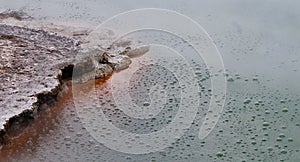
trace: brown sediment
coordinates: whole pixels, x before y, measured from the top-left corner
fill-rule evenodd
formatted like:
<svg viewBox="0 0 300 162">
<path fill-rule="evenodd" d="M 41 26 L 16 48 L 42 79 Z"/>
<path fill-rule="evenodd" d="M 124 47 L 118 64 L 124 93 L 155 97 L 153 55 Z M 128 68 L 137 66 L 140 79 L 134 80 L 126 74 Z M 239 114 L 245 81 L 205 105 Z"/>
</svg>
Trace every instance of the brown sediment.
<svg viewBox="0 0 300 162">
<path fill-rule="evenodd" d="M 0 24 L 0 52 L 1 56 L 0 63 L 0 99 L 1 117 L 7 117 L 6 120 L 0 119 L 0 144 L 8 144 L 11 136 L 15 136 L 12 130 L 17 130 L 22 129 L 28 125 L 37 115 L 42 104 L 52 102 L 57 96 L 62 89 L 63 79 L 72 77 L 76 54 L 82 49 L 79 45 L 78 41 L 72 38 L 56 35 L 58 34 L 45 31 Z M 96 76 L 91 75 L 87 75 L 83 77 L 85 81 L 96 78 L 102 78 L 111 74 L 115 70 L 125 69 L 131 62 L 129 58 L 126 54 L 133 56 L 147 52 L 149 49 L 143 47 L 140 51 L 137 45 L 126 41 L 126 44 L 114 45 L 111 51 L 106 51 L 114 56 L 106 63 L 96 62 L 95 68 Z M 95 53 L 92 49 L 87 48 L 89 52 Z"/>
<path fill-rule="evenodd" d="M 0 143 L 5 143 L 7 139 L 7 135 L 6 131 L 10 129 L 14 123 L 24 123 L 33 119 L 41 103 L 56 96 L 61 89 L 61 80 L 63 76 L 61 71 L 69 72 L 70 67 L 69 66 L 73 64 L 76 52 L 76 45 L 75 40 L 44 31 L 12 26 L 9 26 L 0 24 L 0 52 L 1 56 L 0 63 L 0 105 L 1 109 L 0 134 Z"/>
<path fill-rule="evenodd" d="M 41 103 L 39 109 L 36 114 L 34 120 L 29 120 L 18 124 L 14 124 L 8 129 L 6 133 L 8 138 L 6 143 L 0 151 L 0 161 L 5 161 L 11 158 L 17 158 L 18 154 L 23 152 L 23 151 L 29 149 L 27 144 L 29 140 L 31 142 L 30 147 L 31 150 L 35 150 L 35 147 L 38 146 L 39 141 L 40 137 L 44 137 L 48 135 L 50 131 L 55 130 L 55 128 L 59 126 L 61 116 L 59 115 L 66 109 L 71 109 L 72 112 L 76 113 L 75 107 L 73 104 L 72 84 L 70 80 L 64 80 L 64 82 L 60 93 L 49 100 L 45 101 L 42 105 Z M 95 80 L 91 80 L 97 84 L 105 84 L 107 79 L 109 79 L 111 75 Z M 81 83 L 80 86 L 85 86 L 85 84 L 89 84 L 90 81 L 85 83 Z"/>
<path fill-rule="evenodd" d="M 38 112 L 40 115 L 39 110 L 41 106 L 42 105 L 48 103 L 52 104 L 54 103 L 56 99 L 58 94 L 62 91 L 62 87 L 63 81 L 64 79 L 68 79 L 72 74 L 72 70 L 69 68 L 74 66 L 66 66 L 62 71 L 62 75 L 57 76 L 60 83 L 55 88 L 50 91 L 43 93 L 38 94 L 36 95 L 37 99 L 37 102 L 33 103 L 33 109 L 28 109 L 24 110 L 21 114 L 16 115 L 10 118 L 9 119 L 4 125 L 4 130 L 3 128 L 0 132 L 0 144 L 7 144 L 9 143 L 11 138 L 13 138 L 18 135 L 17 131 L 18 132 L 27 127 L 27 126 L 32 120 L 36 118 Z"/>
</svg>

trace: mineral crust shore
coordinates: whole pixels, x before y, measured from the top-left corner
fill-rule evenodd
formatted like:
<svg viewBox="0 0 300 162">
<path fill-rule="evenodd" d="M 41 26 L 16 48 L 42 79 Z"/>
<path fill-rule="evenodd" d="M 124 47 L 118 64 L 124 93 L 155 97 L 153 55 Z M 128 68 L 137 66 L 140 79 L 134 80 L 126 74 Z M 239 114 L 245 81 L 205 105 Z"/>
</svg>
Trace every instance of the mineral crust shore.
<svg viewBox="0 0 300 162">
<path fill-rule="evenodd" d="M 120 42 L 110 45 L 108 49 L 92 46 L 91 48 L 88 43 L 83 45 L 73 37 L 62 36 L 55 33 L 42 30 L 32 29 L 21 27 L 0 24 L 0 118 L 0 144 L 6 143 L 8 137 L 7 132 L 13 124 L 17 124 L 29 120 L 34 119 L 36 113 L 39 109 L 39 106 L 51 98 L 55 98 L 62 88 L 62 83 L 64 78 L 71 77 L 74 65 L 77 64 L 84 69 L 80 74 L 78 82 L 84 82 L 91 79 L 104 77 L 111 74 L 115 70 L 121 70 L 127 68 L 131 62 L 129 56 L 135 56 L 146 52 L 150 49 L 144 45 L 139 49 L 140 42 L 136 43 L 130 41 Z M 81 62 L 76 61 L 76 56 L 79 52 L 87 55 Z M 95 75 L 89 75 L 87 71 L 94 72 Z M 92 57 L 90 57 L 89 53 L 92 53 Z"/>
</svg>

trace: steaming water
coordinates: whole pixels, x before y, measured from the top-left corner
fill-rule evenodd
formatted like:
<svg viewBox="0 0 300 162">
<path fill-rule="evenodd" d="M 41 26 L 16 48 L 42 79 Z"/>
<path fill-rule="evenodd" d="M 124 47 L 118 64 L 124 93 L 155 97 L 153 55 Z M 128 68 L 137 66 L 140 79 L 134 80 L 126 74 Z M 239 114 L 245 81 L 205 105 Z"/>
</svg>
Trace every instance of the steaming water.
<svg viewBox="0 0 300 162">
<path fill-rule="evenodd" d="M 96 25 L 110 17 L 127 10 L 145 7 L 155 7 L 175 10 L 192 18 L 205 28 L 215 42 L 223 58 L 225 67 L 228 71 L 228 86 L 225 107 L 216 127 L 206 139 L 200 141 L 197 136 L 207 109 L 211 87 L 208 74 L 201 58 L 187 58 L 196 71 L 201 93 L 201 100 L 197 116 L 188 132 L 169 147 L 159 152 L 141 155 L 133 155 L 121 153 L 110 149 L 94 139 L 81 124 L 72 100 L 71 86 L 54 105 L 44 106 L 52 109 L 40 114 L 40 118 L 36 120 L 18 137 L 9 145 L 4 147 L 0 154 L 4 160 L 45 161 L 145 161 L 261 161 L 300 161 L 299 153 L 300 145 L 299 93 L 300 69 L 299 63 L 300 41 L 300 14 L 298 1 L 250 1 L 228 1 L 224 2 L 216 1 L 169 1 L 133 1 L 129 2 L 121 1 L 35 1 L 31 0 L 26 2 L 22 1 L 0 1 L 0 10 L 9 8 L 14 9 L 22 9 L 40 20 L 51 21 L 70 21 Z M 119 111 L 112 102 L 110 90 L 110 79 L 106 81 L 98 81 L 97 89 L 106 114 L 117 127 L 128 131 L 140 133 L 153 131 L 164 127 L 177 111 L 176 106 L 167 115 L 159 114 L 157 118 L 148 121 L 131 120 Z M 150 31 L 142 33 L 135 33 L 134 36 L 148 42 L 156 42 L 169 45 L 173 48 L 184 51 L 192 56 L 193 50 L 188 47 L 178 45 L 178 39 L 170 35 Z M 132 96 L 144 96 L 136 99 L 144 100 L 145 96 L 133 93 Z M 141 73 L 147 73 L 145 69 L 141 69 Z M 172 104 L 176 105 L 176 96 Z M 121 72 L 113 75 L 121 75 Z M 151 83 L 150 81 L 140 81 Z"/>
</svg>

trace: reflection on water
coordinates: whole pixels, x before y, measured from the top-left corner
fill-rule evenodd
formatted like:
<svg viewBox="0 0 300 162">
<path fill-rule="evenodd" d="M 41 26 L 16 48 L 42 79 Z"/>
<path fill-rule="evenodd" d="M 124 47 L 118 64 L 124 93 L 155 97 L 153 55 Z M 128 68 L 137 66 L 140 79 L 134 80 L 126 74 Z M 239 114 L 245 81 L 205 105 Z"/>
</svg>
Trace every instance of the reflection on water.
<svg viewBox="0 0 300 162">
<path fill-rule="evenodd" d="M 75 107 L 73 103 L 72 90 L 72 86 L 70 80 L 64 84 L 63 91 L 59 94 L 57 99 L 44 104 L 40 108 L 40 110 L 37 114 L 36 118 L 28 123 L 22 127 L 17 127 L 11 130 L 7 133 L 10 137 L 8 144 L 3 146 L 3 147 L 0 151 L 0 161 L 10 161 L 13 159 L 27 159 L 27 156 L 35 154 L 38 150 L 40 145 L 44 142 L 50 140 L 53 134 L 59 135 L 59 128 L 63 125 L 65 126 L 64 122 L 70 122 L 79 123 L 77 116 Z M 106 78 L 102 79 L 99 79 L 94 82 L 98 85 L 106 85 Z M 68 126 L 61 129 L 73 129 L 71 124 L 67 124 Z M 84 88 L 87 83 L 80 85 Z M 64 136 L 58 137 L 64 139 Z"/>
<path fill-rule="evenodd" d="M 35 154 L 36 150 L 39 145 L 41 139 L 47 138 L 61 123 L 61 114 L 67 110 L 73 111 L 73 116 L 75 111 L 72 108 L 72 96 L 70 83 L 64 93 L 60 95 L 61 97 L 56 101 L 51 101 L 47 104 L 42 105 L 38 113 L 36 118 L 32 121 L 25 127 L 11 130 L 9 133 L 10 139 L 8 144 L 3 146 L 2 150 L 0 152 L 0 161 L 4 160 L 4 161 L 8 160 L 12 158 L 20 159 L 28 154 Z"/>
<path fill-rule="evenodd" d="M 82 124 L 76 112 L 72 99 L 71 86 L 55 104 L 44 105 L 44 110 L 39 113 L 39 117 L 27 126 L 21 135 L 16 135 L 0 152 L 0 160 L 51 161 L 188 161 L 300 161 L 299 152 L 300 145 L 299 92 L 300 68 L 299 64 L 300 38 L 299 30 L 300 24 L 299 1 L 275 1 L 271 4 L 267 2 L 257 1 L 245 2 L 232 0 L 224 2 L 210 1 L 192 1 L 188 3 L 179 0 L 171 1 L 134 1 L 130 3 L 118 0 L 114 1 L 80 1 L 38 2 L 34 0 L 29 1 L 33 3 L 21 1 L 0 1 L 0 8 L 23 8 L 35 17 L 45 20 L 84 22 L 95 25 L 116 14 L 126 10 L 144 7 L 155 7 L 166 8 L 178 11 L 191 17 L 205 28 L 214 40 L 224 60 L 225 66 L 228 70 L 228 87 L 225 107 L 222 115 L 216 127 L 206 139 L 198 140 L 197 134 L 206 112 L 210 94 L 209 78 L 204 67 L 194 67 L 201 78 L 199 83 L 201 96 L 201 102 L 197 116 L 188 132 L 169 147 L 159 152 L 142 155 L 132 155 L 120 153 L 109 149 L 91 137 Z M 151 131 L 152 126 L 136 121 L 129 121 L 117 110 L 112 108 L 113 104 L 109 102 L 111 95 L 109 89 L 110 81 L 109 79 L 96 85 L 107 114 L 111 119 L 112 123 L 123 129 L 136 132 Z M 152 33 L 147 36 L 141 35 L 145 40 L 164 42 L 165 35 Z M 172 44 L 175 49 L 181 50 L 181 42 L 171 42 L 167 41 L 168 45 Z M 198 59 L 194 64 L 201 64 Z M 186 53 L 194 52 L 188 49 Z"/>
<path fill-rule="evenodd" d="M 46 159 L 50 161 L 133 161 L 147 161 L 151 160 L 156 161 L 197 161 L 201 160 L 206 161 L 214 161 L 218 160 L 225 161 L 237 160 L 244 161 L 275 161 L 279 159 L 286 161 L 299 161 L 299 133 L 300 121 L 298 117 L 300 100 L 298 94 L 293 95 L 285 92 L 269 89 L 259 78 L 249 79 L 240 75 L 229 73 L 227 101 L 222 115 L 216 127 L 206 139 L 200 140 L 197 138 L 198 132 L 207 108 L 209 96 L 209 79 L 200 83 L 205 86 L 201 89 L 201 104 L 197 116 L 188 132 L 169 147 L 161 151 L 153 153 L 141 155 L 133 155 L 117 152 L 106 147 L 99 141 L 95 140 L 83 126 L 77 114 L 72 98 L 71 85 L 66 86 L 69 87 L 53 105 L 50 104 L 43 107 L 37 119 L 32 122 L 20 135 L 11 140 L 9 145 L 5 146 L 0 152 L 2 160 L 15 161 L 15 160 L 34 161 L 42 161 Z M 131 121 L 115 107 L 110 89 L 111 83 L 110 77 L 109 79 L 97 80 L 95 85 L 100 107 L 113 124 L 124 130 L 141 132 L 165 125 L 164 121 L 149 121 L 149 124 L 137 121 Z M 87 89 L 89 83 L 80 85 L 82 90 Z M 201 70 L 198 74 L 202 74 L 204 79 L 208 77 Z"/>
</svg>

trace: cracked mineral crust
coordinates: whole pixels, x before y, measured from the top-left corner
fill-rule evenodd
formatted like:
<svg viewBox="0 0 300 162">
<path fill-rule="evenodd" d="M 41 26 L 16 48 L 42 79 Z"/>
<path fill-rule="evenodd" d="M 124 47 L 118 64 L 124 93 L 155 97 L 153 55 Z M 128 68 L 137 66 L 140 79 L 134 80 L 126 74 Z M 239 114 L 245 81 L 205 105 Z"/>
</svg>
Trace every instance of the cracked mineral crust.
<svg viewBox="0 0 300 162">
<path fill-rule="evenodd" d="M 149 47 L 144 45 L 140 41 L 122 40 L 118 40 L 118 42 L 114 42 L 106 48 L 104 45 L 109 43 L 105 39 L 99 42 L 95 45 L 93 42 L 80 44 L 80 41 L 85 41 L 85 36 L 81 36 L 78 42 L 77 37 L 61 36 L 53 32 L 48 32 L 44 30 L 32 29 L 22 27 L 0 24 L 0 118 L 0 143 L 1 141 L 1 134 L 5 128 L 9 126 L 8 121 L 14 118 L 19 118 L 22 114 L 33 117 L 38 108 L 44 101 L 46 97 L 55 96 L 61 89 L 61 79 L 64 75 L 63 71 L 67 69 L 71 76 L 73 67 L 77 67 L 75 81 L 78 74 L 77 82 L 85 82 L 92 79 L 104 77 L 110 74 L 114 71 L 125 69 L 130 65 L 131 61 L 129 57 L 135 57 L 145 53 L 149 50 Z M 83 57 L 79 61 L 77 56 Z"/>
<path fill-rule="evenodd" d="M 60 82 L 59 77 L 61 77 L 61 70 L 65 67 L 72 64 L 74 62 L 74 58 L 77 48 L 73 39 L 68 38 L 44 31 L 4 25 L 0 25 L 0 109 L 1 118 L 0 121 L 0 130 L 2 130 L 7 120 L 14 116 L 16 116 L 27 110 L 33 112 L 37 109 L 39 103 L 38 98 L 50 93 L 54 95 L 59 91 Z"/>
<path fill-rule="evenodd" d="M 62 78 L 73 76 L 72 79 L 80 83 L 93 79 L 105 77 L 115 71 L 126 69 L 131 63 L 130 57 L 136 57 L 149 51 L 149 46 L 143 44 L 142 42 L 134 40 L 119 40 L 113 31 L 92 32 L 93 28 L 87 25 L 81 26 L 66 26 L 52 23 L 35 21 L 29 16 L 22 12 L 6 11 L 0 14 L 0 145 L 5 139 L 5 130 L 9 128 L 10 122 L 21 120 L 23 116 L 33 118 L 40 105 L 44 103 L 50 97 L 55 97 L 61 89 Z M 78 56 L 83 57 L 78 60 Z M 73 73 L 73 67 L 75 68 Z"/>
</svg>

